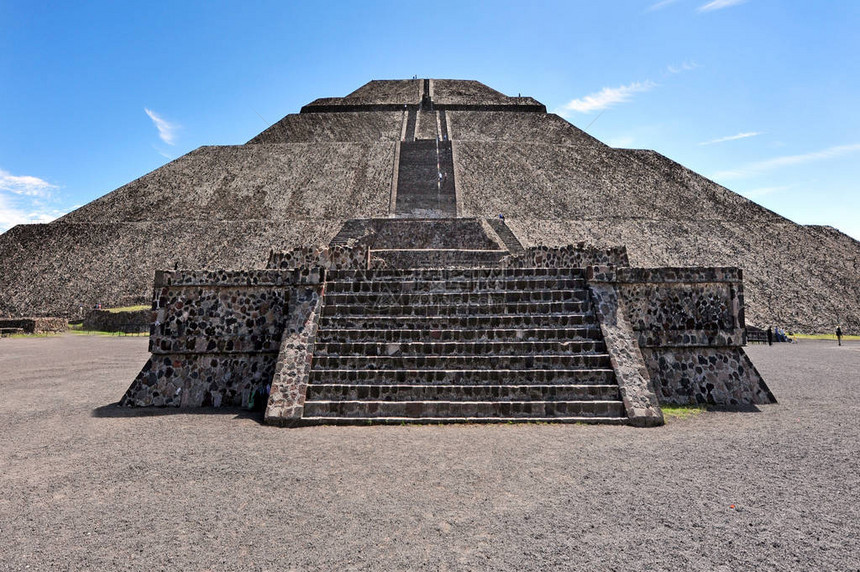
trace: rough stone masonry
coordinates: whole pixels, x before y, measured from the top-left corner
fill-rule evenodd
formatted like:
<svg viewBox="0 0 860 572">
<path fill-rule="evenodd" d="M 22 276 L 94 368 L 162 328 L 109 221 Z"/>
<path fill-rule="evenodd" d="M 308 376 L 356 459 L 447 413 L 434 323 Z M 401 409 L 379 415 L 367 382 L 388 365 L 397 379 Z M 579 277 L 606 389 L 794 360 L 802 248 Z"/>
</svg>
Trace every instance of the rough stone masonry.
<svg viewBox="0 0 860 572">
<path fill-rule="evenodd" d="M 860 243 L 829 227 L 798 225 L 652 151 L 611 148 L 571 125 L 530 97 L 508 97 L 476 81 L 420 79 L 370 82 L 343 98 L 322 98 L 287 116 L 245 144 L 201 147 L 49 224 L 19 225 L 0 236 L 0 316 L 72 316 L 82 307 L 148 304 L 154 271 L 177 268 L 265 268 L 268 252 L 327 245 L 350 219 L 369 219 L 438 211 L 457 217 L 496 218 L 500 213 L 523 246 L 560 247 L 582 241 L 600 248 L 626 245 L 631 265 L 638 267 L 731 266 L 744 268 L 746 322 L 759 328 L 776 325 L 793 332 L 831 332 L 839 322 L 845 331 L 860 331 Z"/>
<path fill-rule="evenodd" d="M 481 172 L 474 146 L 451 144 L 464 117 L 485 128 L 471 137 L 507 140 L 497 129 L 513 116 L 522 133 L 540 130 L 557 137 L 560 125 L 547 120 L 544 107 L 530 98 L 508 98 L 475 83 L 423 80 L 414 82 L 372 82 L 348 98 L 317 100 L 255 138 L 250 145 L 282 145 L 295 134 L 305 137 L 351 132 L 359 124 L 380 140 L 394 141 L 388 197 L 381 196 L 371 217 L 344 219 L 326 244 L 308 237 L 299 248 L 269 251 L 266 270 L 213 270 L 158 272 L 153 300 L 152 356 L 120 402 L 123 406 L 220 406 L 265 407 L 265 421 L 271 424 L 533 421 L 616 423 L 651 426 L 663 424 L 660 403 L 745 406 L 776 401 L 744 352 L 745 312 L 741 271 L 735 267 L 631 268 L 626 246 L 529 244 L 504 215 L 476 217 L 470 180 Z M 517 180 L 528 168 L 506 172 L 502 162 L 480 184 L 495 177 L 496 189 L 488 202 L 528 181 Z M 583 134 L 568 129 L 565 150 L 600 149 Z M 294 189 L 300 209 L 319 209 L 305 194 L 313 182 Z M 620 198 L 598 188 L 591 203 L 598 206 Z M 358 161 L 342 172 L 362 179 L 368 174 Z M 551 197 L 543 197 L 544 208 L 555 208 Z M 500 207 L 516 216 L 522 209 Z"/>
<path fill-rule="evenodd" d="M 125 406 L 234 406 L 266 408 L 265 420 L 272 424 L 521 421 L 540 420 L 651 425 L 663 423 L 660 403 L 705 403 L 741 407 L 775 400 L 743 351 L 745 321 L 809 330 L 828 329 L 831 322 L 860 325 L 859 244 L 830 230 L 800 227 L 652 152 L 611 149 L 577 129 L 529 97 L 509 97 L 474 81 L 418 79 L 370 82 L 346 97 L 317 99 L 241 146 L 203 147 L 47 225 L 18 226 L 0 237 L 0 311 L 63 314 L 81 305 L 141 302 L 156 271 L 149 360 L 121 401 Z"/>
</svg>

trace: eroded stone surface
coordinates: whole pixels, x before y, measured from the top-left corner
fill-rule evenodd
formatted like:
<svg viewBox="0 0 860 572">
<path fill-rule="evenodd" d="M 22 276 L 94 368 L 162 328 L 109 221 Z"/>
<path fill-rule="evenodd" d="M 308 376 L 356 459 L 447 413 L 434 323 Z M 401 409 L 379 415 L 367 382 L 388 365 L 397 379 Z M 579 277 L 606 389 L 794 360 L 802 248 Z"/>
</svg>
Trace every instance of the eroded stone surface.
<svg viewBox="0 0 860 572">
<path fill-rule="evenodd" d="M 715 347 L 677 348 L 643 348 L 643 353 L 654 380 L 660 403 L 686 405 L 690 404 L 732 406 L 775 403 L 776 399 L 741 347 Z"/>
<path fill-rule="evenodd" d="M 726 406 L 772 403 L 776 401 L 764 381 L 749 361 L 742 348 L 745 342 L 744 325 L 744 302 L 742 272 L 736 268 L 628 268 L 597 267 L 589 269 L 588 275 L 592 288 L 610 285 L 615 287 L 643 355 L 660 403 L 683 404 L 699 403 Z"/>
<path fill-rule="evenodd" d="M 631 423 L 640 426 L 654 426 L 663 424 L 663 417 L 647 367 L 636 341 L 635 334 L 625 315 L 624 304 L 618 297 L 615 287 L 609 283 L 594 282 L 589 285 L 597 317 L 619 386 L 627 415 Z"/>
<path fill-rule="evenodd" d="M 290 305 L 290 310 L 278 356 L 265 414 L 266 423 L 278 425 L 287 425 L 293 423 L 302 417 L 310 370 L 313 358 L 314 343 L 323 290 L 314 288 L 301 288 L 296 291 Z"/>
<path fill-rule="evenodd" d="M 526 249 L 520 253 L 511 255 L 501 260 L 500 266 L 511 268 L 585 268 L 590 266 L 611 265 L 616 267 L 628 265 L 626 248 L 622 246 L 599 248 L 581 242 L 575 245 L 569 245 L 561 247 L 533 246 Z"/>
<path fill-rule="evenodd" d="M 600 248 L 626 244 L 632 264 L 641 268 L 684 265 L 741 266 L 746 270 L 747 318 L 751 325 L 809 332 L 832 331 L 839 320 L 846 332 L 860 328 L 859 242 L 829 227 L 800 226 L 652 151 L 612 149 L 546 111 L 540 103 L 528 97 L 510 97 L 474 81 L 415 79 L 371 82 L 345 97 L 323 99 L 273 125 L 249 144 L 201 147 L 45 226 L 21 225 L 0 236 L 0 314 L 74 316 L 81 306 L 122 306 L 146 302 L 153 271 L 160 268 L 260 268 L 268 251 L 327 244 L 347 218 L 389 217 L 395 207 L 399 142 L 413 136 L 418 107 L 436 110 L 444 141 L 451 144 L 457 215 L 487 218 L 503 215 L 525 246 L 562 246 L 584 240 Z"/>
</svg>

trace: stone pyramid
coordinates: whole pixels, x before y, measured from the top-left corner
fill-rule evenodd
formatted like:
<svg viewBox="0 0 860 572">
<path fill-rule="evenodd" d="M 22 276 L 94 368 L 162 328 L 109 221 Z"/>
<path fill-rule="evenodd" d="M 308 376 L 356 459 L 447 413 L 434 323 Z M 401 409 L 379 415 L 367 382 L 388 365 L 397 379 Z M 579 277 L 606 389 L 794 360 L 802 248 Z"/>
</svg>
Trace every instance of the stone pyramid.
<svg viewBox="0 0 860 572">
<path fill-rule="evenodd" d="M 744 268 L 747 324 L 765 327 L 773 323 L 797 331 L 830 331 L 838 321 L 847 330 L 860 330 L 860 243 L 831 228 L 798 225 L 652 151 L 610 148 L 563 120 L 531 97 L 508 97 L 474 80 L 422 80 L 371 81 L 346 97 L 319 99 L 279 121 L 244 145 L 201 147 L 49 224 L 19 225 L 0 236 L 0 314 L 71 315 L 81 306 L 148 303 L 155 270 L 170 268 L 264 268 L 270 252 L 330 243 L 351 219 L 462 217 L 484 220 L 503 214 L 508 228 L 522 246 L 563 246 L 582 241 L 600 247 L 625 245 L 632 266 L 734 266 Z"/>
</svg>

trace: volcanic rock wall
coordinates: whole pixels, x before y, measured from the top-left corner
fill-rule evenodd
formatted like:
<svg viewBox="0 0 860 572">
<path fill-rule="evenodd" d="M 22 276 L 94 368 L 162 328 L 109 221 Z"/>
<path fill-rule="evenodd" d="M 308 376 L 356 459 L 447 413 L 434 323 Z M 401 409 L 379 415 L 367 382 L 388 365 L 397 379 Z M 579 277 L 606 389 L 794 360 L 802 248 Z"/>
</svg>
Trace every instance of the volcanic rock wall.
<svg viewBox="0 0 860 572">
<path fill-rule="evenodd" d="M 592 267 L 588 269 L 590 285 L 615 369 L 621 371 L 628 362 L 638 363 L 640 351 L 658 399 L 662 404 L 708 404 L 734 407 L 748 405 L 776 403 L 775 398 L 743 350 L 745 340 L 742 272 L 736 268 L 610 268 Z M 611 341 L 618 335 L 607 329 L 604 315 L 618 312 L 629 325 L 636 339 L 626 352 L 613 351 Z M 607 311 L 605 307 L 616 303 L 619 309 Z"/>
<path fill-rule="evenodd" d="M 127 406 L 172 406 L 177 407 L 232 406 L 253 407 L 255 400 L 264 406 L 275 371 L 283 332 L 296 286 L 302 284 L 319 285 L 322 280 L 321 272 L 263 270 L 259 271 L 195 271 L 159 272 L 155 281 L 150 342 L 151 356 L 120 402 Z"/>
</svg>

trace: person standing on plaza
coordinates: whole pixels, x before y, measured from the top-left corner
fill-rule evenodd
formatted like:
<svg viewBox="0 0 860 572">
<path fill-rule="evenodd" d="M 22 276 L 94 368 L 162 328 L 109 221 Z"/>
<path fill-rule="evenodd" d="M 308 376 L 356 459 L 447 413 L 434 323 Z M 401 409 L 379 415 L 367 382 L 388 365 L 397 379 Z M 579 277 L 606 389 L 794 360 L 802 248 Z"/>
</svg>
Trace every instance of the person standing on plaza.
<svg viewBox="0 0 860 572">
<path fill-rule="evenodd" d="M 838 345 L 841 346 L 842 334 L 841 326 L 837 325 L 836 332 L 836 336 L 838 341 Z"/>
</svg>

